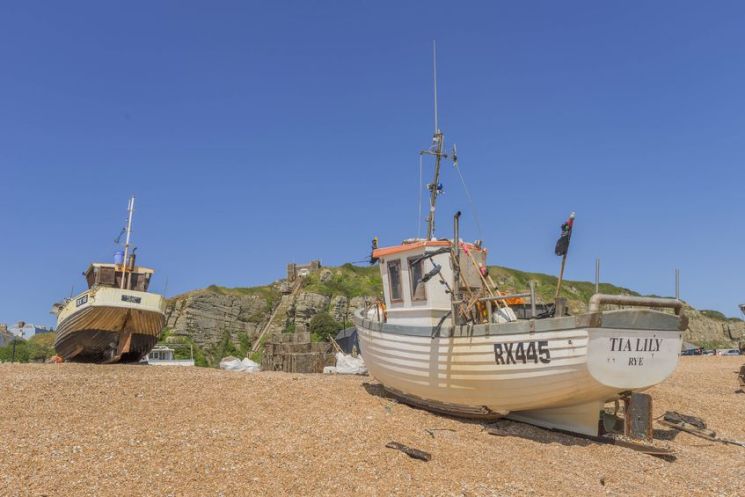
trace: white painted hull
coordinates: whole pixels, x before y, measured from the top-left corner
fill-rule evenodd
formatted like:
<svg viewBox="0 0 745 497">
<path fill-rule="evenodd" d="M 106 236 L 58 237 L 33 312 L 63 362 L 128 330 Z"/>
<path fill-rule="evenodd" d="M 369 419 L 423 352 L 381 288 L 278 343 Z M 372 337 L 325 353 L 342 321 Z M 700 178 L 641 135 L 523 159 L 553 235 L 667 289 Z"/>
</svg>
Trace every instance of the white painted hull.
<svg viewBox="0 0 745 497">
<path fill-rule="evenodd" d="M 480 417 L 497 417 L 511 413 L 591 405 L 593 409 L 627 391 L 642 391 L 662 381 L 673 372 L 677 364 L 681 338 L 681 331 L 598 328 L 581 328 L 484 336 L 443 337 L 415 336 L 374 330 L 366 327 L 359 319 L 357 325 L 361 352 L 371 375 L 393 392 L 440 411 L 463 415 L 476 414 Z M 512 363 L 502 354 L 503 365 L 499 363 L 494 345 L 502 348 L 544 340 L 551 359 L 545 363 L 536 357 Z M 631 348 L 653 348 L 658 345 L 661 350 L 610 350 L 620 344 L 621 337 L 630 340 Z M 640 365 L 628 365 L 631 357 L 642 358 Z M 576 426 L 555 423 L 551 426 L 577 430 Z M 654 343 L 643 339 L 660 340 Z"/>
</svg>

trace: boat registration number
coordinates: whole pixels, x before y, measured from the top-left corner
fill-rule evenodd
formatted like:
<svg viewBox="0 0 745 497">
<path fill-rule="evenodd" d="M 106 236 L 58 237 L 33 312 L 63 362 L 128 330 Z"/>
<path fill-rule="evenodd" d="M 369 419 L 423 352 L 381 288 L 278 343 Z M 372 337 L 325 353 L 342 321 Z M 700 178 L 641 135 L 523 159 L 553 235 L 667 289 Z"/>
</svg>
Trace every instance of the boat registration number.
<svg viewBox="0 0 745 497">
<path fill-rule="evenodd" d="M 543 340 L 541 341 L 513 342 L 514 343 L 495 343 L 494 347 L 496 364 L 500 365 L 515 364 L 526 364 L 530 362 L 537 364 L 539 361 L 544 364 L 551 363 L 550 351 L 548 347 L 548 341 Z"/>
<path fill-rule="evenodd" d="M 121 298 L 122 301 L 130 303 L 134 303 L 138 304 L 141 303 L 141 297 L 134 296 L 128 295 L 122 295 Z"/>
<path fill-rule="evenodd" d="M 88 295 L 86 294 L 81 297 L 76 299 L 76 307 L 81 307 L 79 306 L 83 305 L 88 302 Z"/>
</svg>

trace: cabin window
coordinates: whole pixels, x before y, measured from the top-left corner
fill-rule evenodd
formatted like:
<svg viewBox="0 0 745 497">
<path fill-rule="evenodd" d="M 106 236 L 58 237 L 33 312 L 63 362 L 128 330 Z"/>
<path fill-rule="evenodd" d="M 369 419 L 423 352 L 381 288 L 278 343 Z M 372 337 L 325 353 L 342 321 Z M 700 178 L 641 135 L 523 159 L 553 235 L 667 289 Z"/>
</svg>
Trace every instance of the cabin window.
<svg viewBox="0 0 745 497">
<path fill-rule="evenodd" d="M 113 267 L 100 267 L 99 272 L 98 283 L 105 286 L 111 286 L 115 284 L 115 271 Z"/>
<path fill-rule="evenodd" d="M 423 268 L 424 266 L 424 261 L 418 257 L 413 257 L 408 259 L 412 301 L 426 301 L 426 284 L 420 281 L 424 274 Z M 414 262 L 417 258 L 419 262 Z"/>
<path fill-rule="evenodd" d="M 387 263 L 390 293 L 390 298 L 391 302 L 398 302 L 402 301 L 401 272 L 401 265 L 400 260 L 395 260 Z"/>
</svg>

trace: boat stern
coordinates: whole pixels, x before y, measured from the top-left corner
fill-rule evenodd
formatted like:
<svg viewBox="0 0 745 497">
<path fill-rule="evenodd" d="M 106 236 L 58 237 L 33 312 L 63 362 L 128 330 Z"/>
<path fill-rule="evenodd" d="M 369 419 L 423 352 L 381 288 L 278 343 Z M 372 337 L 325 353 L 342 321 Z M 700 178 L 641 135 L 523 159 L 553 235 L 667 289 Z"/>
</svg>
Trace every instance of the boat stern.
<svg viewBox="0 0 745 497">
<path fill-rule="evenodd" d="M 683 330 L 687 327 L 687 321 L 684 315 L 677 315 L 655 310 L 635 309 L 624 309 L 604 312 L 600 315 L 600 326 L 588 328 L 587 368 L 592 377 L 601 384 L 621 392 L 645 390 L 663 381 L 676 369 L 681 348 Z"/>
</svg>

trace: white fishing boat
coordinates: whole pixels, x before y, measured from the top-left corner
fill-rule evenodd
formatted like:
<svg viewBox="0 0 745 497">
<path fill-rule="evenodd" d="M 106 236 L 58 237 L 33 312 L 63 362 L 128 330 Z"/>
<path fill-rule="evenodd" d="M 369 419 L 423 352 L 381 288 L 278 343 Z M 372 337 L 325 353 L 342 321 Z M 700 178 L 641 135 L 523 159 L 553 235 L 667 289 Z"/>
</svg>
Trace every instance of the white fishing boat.
<svg viewBox="0 0 745 497">
<path fill-rule="evenodd" d="M 165 300 L 163 296 L 148 292 L 150 281 L 154 273 L 153 269 L 135 265 L 135 251 L 130 252 L 130 239 L 134 201 L 134 196 L 129 201 L 124 252 L 117 252 L 114 264 L 92 263 L 84 273 L 89 289 L 74 297 L 54 305 L 52 312 L 57 315 L 57 328 L 55 342 L 56 352 L 67 361 L 105 363 L 120 362 L 137 362 L 149 352 L 156 343 L 165 323 Z"/>
<path fill-rule="evenodd" d="M 140 361 L 145 364 L 156 366 L 195 366 L 195 361 L 193 357 L 193 350 L 191 350 L 190 359 L 177 359 L 175 355 L 176 350 L 173 348 L 166 345 L 157 345 Z"/>
<path fill-rule="evenodd" d="M 434 180 L 428 185 L 430 201 L 426 238 L 409 239 L 398 245 L 373 249 L 372 260 L 379 262 L 385 300 L 354 315 L 362 355 L 369 371 L 388 391 L 408 403 L 441 413 L 492 420 L 504 416 L 549 428 L 597 436 L 604 404 L 647 389 L 665 380 L 676 368 L 686 321 L 680 300 L 597 294 L 590 299 L 588 312 L 569 316 L 564 300 L 560 299 L 537 311 L 535 289 L 506 296 L 497 289 L 486 270 L 487 251 L 480 241 L 468 244 L 459 238 L 459 214 L 454 215 L 453 239 L 435 238 L 435 206 L 440 190 L 440 162 L 448 157 L 457 163 L 455 152 L 444 153 L 444 137 L 435 120 L 434 144 L 427 152 L 435 157 Z M 609 303 L 616 308 L 603 310 Z"/>
</svg>

